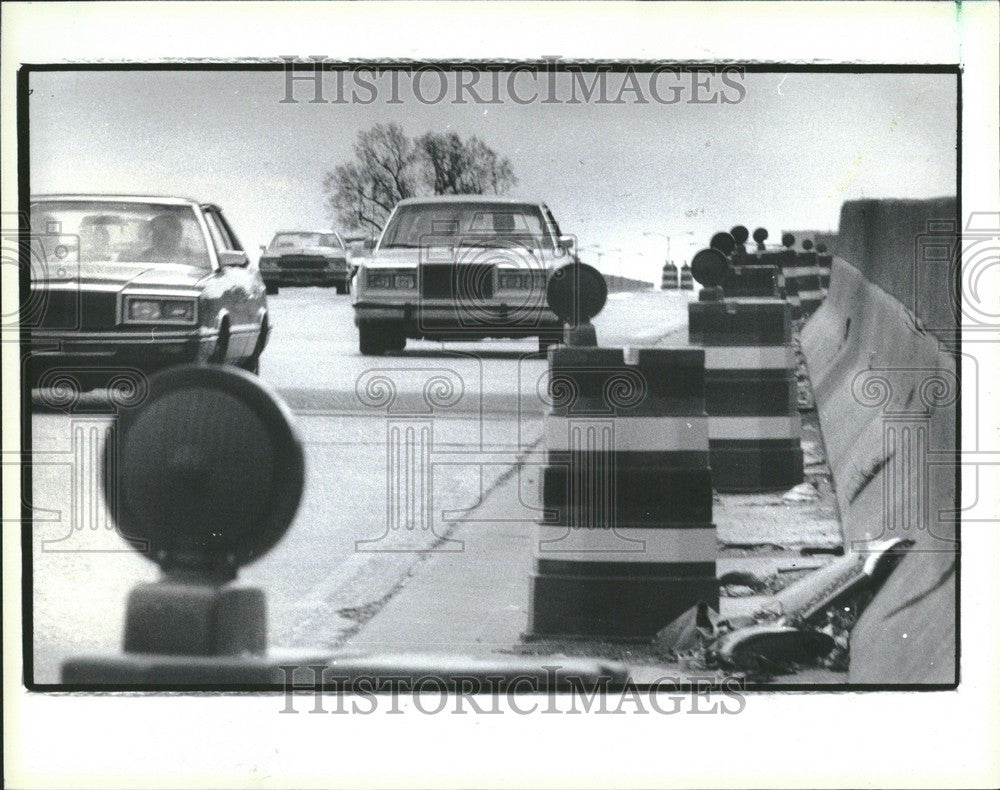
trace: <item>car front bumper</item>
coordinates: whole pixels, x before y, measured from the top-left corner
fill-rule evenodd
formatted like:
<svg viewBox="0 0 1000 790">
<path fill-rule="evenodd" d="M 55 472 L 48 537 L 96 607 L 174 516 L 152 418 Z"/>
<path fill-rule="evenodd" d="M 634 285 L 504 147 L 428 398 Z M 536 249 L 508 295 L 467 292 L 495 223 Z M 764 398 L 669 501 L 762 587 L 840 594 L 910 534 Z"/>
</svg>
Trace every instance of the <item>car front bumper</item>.
<svg viewBox="0 0 1000 790">
<path fill-rule="evenodd" d="M 323 284 L 342 285 L 348 283 L 353 275 L 350 268 L 343 270 L 282 268 L 278 269 L 261 270 L 261 276 L 266 285 L 277 285 L 282 286 Z"/>
<path fill-rule="evenodd" d="M 365 322 L 393 324 L 402 328 L 409 337 L 438 337 L 444 335 L 464 335 L 474 337 L 527 337 L 562 329 L 562 323 L 548 307 L 529 307 L 499 300 L 462 307 L 452 302 L 427 300 L 410 302 L 399 302 L 365 299 L 354 303 L 356 325 Z"/>
<path fill-rule="evenodd" d="M 91 374 L 113 374 L 116 370 L 129 369 L 151 371 L 176 364 L 206 361 L 216 348 L 218 333 L 215 329 L 200 328 L 181 330 L 165 328 L 123 332 L 81 332 L 69 333 L 47 330 L 32 330 L 24 357 L 24 370 L 36 382 L 47 374 L 59 370 Z"/>
</svg>

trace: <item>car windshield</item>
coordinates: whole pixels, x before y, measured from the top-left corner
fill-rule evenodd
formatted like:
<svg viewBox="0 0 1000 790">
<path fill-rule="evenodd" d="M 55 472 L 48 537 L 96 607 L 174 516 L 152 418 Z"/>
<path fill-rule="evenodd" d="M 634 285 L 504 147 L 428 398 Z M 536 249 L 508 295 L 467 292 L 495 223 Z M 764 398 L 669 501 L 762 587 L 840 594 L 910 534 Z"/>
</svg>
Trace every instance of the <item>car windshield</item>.
<svg viewBox="0 0 1000 790">
<path fill-rule="evenodd" d="M 403 248 L 417 248 L 431 246 L 472 246 L 517 244 L 537 249 L 552 249 L 552 241 L 540 207 L 531 204 L 477 203 L 448 202 L 436 203 L 406 204 L 397 208 L 383 235 L 380 245 L 380 249 Z"/>
<path fill-rule="evenodd" d="M 314 247 L 327 247 L 343 250 L 344 246 L 337 234 L 329 233 L 303 232 L 288 232 L 276 234 L 270 245 L 270 249 L 275 250 L 291 248 Z"/>
<path fill-rule="evenodd" d="M 41 259 L 45 272 L 54 265 L 61 269 L 77 265 L 82 269 L 117 263 L 151 263 L 159 266 L 182 265 L 211 270 L 211 260 L 202 230 L 192 206 L 144 203 L 82 200 L 78 201 L 42 201 L 33 203 L 30 209 L 31 241 L 34 254 Z"/>
</svg>

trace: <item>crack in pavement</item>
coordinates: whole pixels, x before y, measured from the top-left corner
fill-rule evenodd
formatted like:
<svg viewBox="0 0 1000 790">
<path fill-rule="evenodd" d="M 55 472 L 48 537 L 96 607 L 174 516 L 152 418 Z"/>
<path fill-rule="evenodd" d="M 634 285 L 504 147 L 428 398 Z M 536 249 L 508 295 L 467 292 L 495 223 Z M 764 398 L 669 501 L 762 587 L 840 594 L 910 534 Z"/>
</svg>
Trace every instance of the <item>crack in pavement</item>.
<svg viewBox="0 0 1000 790">
<path fill-rule="evenodd" d="M 355 553 L 339 567 L 334 588 L 329 590 L 326 583 L 319 585 L 320 590 L 305 597 L 295 608 L 310 608 L 314 610 L 291 628 L 285 640 L 295 647 L 304 643 L 325 648 L 340 648 L 363 629 L 406 584 L 407 580 L 417 572 L 419 566 L 440 548 L 450 541 L 458 528 L 469 521 L 486 505 L 493 493 L 523 469 L 528 459 L 544 440 L 540 436 L 519 452 L 512 464 L 492 481 L 473 506 L 462 510 L 462 516 L 448 522 L 441 535 L 434 533 L 435 540 L 425 547 L 407 550 L 372 553 Z M 347 600 L 354 589 L 356 582 L 360 584 L 364 578 L 390 579 L 394 580 L 387 592 L 376 598 L 365 600 Z M 316 633 L 330 634 L 324 639 L 316 641 Z M 330 633 L 331 624 L 335 630 Z"/>
</svg>

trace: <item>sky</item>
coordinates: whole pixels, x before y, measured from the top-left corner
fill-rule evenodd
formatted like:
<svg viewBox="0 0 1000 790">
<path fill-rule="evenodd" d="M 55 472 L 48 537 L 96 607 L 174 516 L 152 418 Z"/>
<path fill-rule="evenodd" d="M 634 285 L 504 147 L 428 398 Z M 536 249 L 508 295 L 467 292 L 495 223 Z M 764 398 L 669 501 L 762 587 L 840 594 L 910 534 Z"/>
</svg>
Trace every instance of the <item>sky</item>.
<svg viewBox="0 0 1000 790">
<path fill-rule="evenodd" d="M 30 163 L 32 192 L 115 192 L 186 196 L 220 204 L 246 248 L 253 253 L 278 229 L 339 227 L 327 209 L 322 185 L 325 172 L 350 159 L 357 133 L 378 123 L 397 122 L 413 138 L 429 130 L 478 136 L 511 161 L 519 183 L 513 194 L 547 202 L 565 234 L 576 235 L 583 257 L 608 272 L 657 281 L 669 244 L 678 264 L 706 245 L 712 233 L 739 224 L 767 227 L 775 241 L 783 229 L 836 230 L 841 203 L 854 198 L 922 198 L 956 194 L 956 79 L 950 74 L 746 74 L 724 83 L 717 74 L 701 89 L 685 77 L 656 84 L 661 101 L 677 83 L 682 100 L 667 104 L 654 99 L 647 74 L 615 104 L 571 98 L 577 76 L 557 75 L 501 74 L 498 93 L 487 76 L 475 87 L 481 103 L 467 90 L 460 95 L 456 73 L 398 77 L 361 75 L 374 89 L 362 88 L 355 75 L 347 77 L 344 103 L 337 103 L 337 78 L 327 73 L 323 83 L 323 103 L 315 103 L 312 84 L 292 84 L 294 102 L 283 103 L 288 85 L 282 71 L 33 72 L 30 79 Z M 605 98 L 617 98 L 625 79 L 611 74 Z M 716 103 L 694 103 L 715 95 Z"/>
</svg>

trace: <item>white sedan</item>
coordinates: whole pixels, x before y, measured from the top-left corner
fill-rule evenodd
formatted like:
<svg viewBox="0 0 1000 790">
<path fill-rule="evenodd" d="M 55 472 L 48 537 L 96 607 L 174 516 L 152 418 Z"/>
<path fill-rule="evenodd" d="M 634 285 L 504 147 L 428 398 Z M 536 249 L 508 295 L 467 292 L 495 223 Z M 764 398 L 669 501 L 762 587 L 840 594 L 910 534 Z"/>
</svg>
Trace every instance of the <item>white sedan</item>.
<svg viewBox="0 0 1000 790">
<path fill-rule="evenodd" d="M 404 199 L 396 205 L 370 257 L 359 265 L 354 288 L 355 323 L 358 327 L 361 353 L 369 356 L 405 348 L 406 338 L 440 340 L 537 337 L 542 351 L 561 336 L 562 324 L 545 302 L 546 285 L 551 272 L 573 260 L 572 239 L 562 235 L 548 208 L 542 203 L 493 196 L 457 195 Z"/>
</svg>

